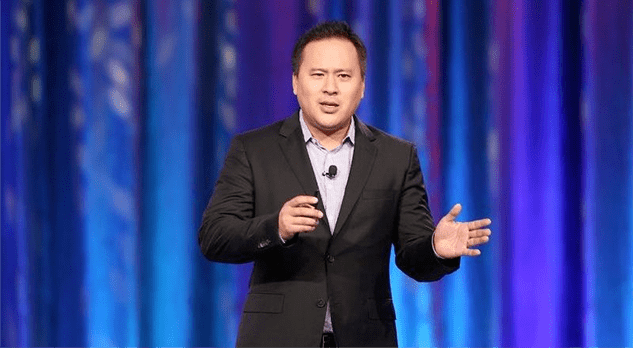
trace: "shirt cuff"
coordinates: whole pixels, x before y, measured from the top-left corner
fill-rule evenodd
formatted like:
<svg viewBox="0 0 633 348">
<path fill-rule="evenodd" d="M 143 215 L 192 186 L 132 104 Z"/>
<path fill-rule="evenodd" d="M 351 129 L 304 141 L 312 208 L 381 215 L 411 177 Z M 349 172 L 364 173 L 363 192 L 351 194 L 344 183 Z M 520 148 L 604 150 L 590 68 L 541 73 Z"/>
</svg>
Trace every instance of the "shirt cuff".
<svg viewBox="0 0 633 348">
<path fill-rule="evenodd" d="M 435 232 L 433 232 L 432 239 L 432 248 L 434 253 L 437 258 L 441 259 L 445 259 L 445 258 L 440 256 L 436 251 L 434 244 L 434 240 Z M 283 239 L 282 240 L 283 242 Z"/>
<path fill-rule="evenodd" d="M 279 237 L 282 243 L 282 244 L 286 244 L 287 241 L 283 238 L 279 232 L 278 233 Z"/>
</svg>

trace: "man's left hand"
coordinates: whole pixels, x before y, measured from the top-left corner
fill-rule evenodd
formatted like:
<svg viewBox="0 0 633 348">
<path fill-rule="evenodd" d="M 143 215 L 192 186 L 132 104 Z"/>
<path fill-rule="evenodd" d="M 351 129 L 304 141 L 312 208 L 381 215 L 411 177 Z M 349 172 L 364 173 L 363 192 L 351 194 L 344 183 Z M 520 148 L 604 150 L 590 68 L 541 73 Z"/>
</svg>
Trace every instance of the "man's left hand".
<svg viewBox="0 0 633 348">
<path fill-rule="evenodd" d="M 455 220 L 463 207 L 458 203 L 452 208 L 448 214 L 441 219 L 436 228 L 433 241 L 436 253 L 443 258 L 453 258 L 461 256 L 477 256 L 481 254 L 481 250 L 469 248 L 488 242 L 491 231 L 486 227 L 491 224 L 491 220 L 487 218 L 468 222 L 459 222 Z"/>
</svg>

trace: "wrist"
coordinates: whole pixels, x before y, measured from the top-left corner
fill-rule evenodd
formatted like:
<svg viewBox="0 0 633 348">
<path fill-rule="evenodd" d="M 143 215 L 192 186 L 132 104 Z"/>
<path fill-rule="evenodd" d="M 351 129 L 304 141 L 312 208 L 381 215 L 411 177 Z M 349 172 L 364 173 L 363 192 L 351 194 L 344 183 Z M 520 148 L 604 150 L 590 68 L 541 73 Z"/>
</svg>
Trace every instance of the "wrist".
<svg viewBox="0 0 633 348">
<path fill-rule="evenodd" d="M 435 243 L 435 232 L 433 232 L 431 240 L 432 248 L 434 253 L 436 257 L 441 259 L 445 259 L 445 258 L 439 255 L 436 250 Z"/>
</svg>

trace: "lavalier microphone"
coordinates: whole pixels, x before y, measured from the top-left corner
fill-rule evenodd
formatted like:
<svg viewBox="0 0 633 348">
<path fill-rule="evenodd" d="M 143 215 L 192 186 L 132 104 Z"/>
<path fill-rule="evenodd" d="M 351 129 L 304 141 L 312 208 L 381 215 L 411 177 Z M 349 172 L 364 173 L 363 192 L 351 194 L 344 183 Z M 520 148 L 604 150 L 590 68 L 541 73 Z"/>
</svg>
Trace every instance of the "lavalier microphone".
<svg viewBox="0 0 633 348">
<path fill-rule="evenodd" d="M 335 177 L 337 173 L 337 167 L 334 165 L 330 165 L 327 172 L 323 172 L 322 175 L 327 177 L 331 179 Z"/>
</svg>

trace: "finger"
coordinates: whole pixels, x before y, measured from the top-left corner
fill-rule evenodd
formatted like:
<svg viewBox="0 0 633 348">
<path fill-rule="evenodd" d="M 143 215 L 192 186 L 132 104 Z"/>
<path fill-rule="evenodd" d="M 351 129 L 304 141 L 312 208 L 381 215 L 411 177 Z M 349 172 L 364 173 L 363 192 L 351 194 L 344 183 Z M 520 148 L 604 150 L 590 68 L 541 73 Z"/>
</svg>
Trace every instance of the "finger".
<svg viewBox="0 0 633 348">
<path fill-rule="evenodd" d="M 449 212 L 444 218 L 448 220 L 449 221 L 454 221 L 461 211 L 462 209 L 462 207 L 460 203 L 456 203 Z"/>
<path fill-rule="evenodd" d="M 317 219 L 305 217 L 294 217 L 290 222 L 291 226 L 305 226 L 314 227 L 318 225 L 319 224 L 319 220 Z"/>
<path fill-rule="evenodd" d="M 298 195 L 293 198 L 286 203 L 293 207 L 298 207 L 304 205 L 312 205 L 318 203 L 318 198 L 314 196 L 304 195 Z"/>
<path fill-rule="evenodd" d="M 308 217 L 317 219 L 321 219 L 323 217 L 323 213 L 319 210 L 311 206 L 308 208 L 309 207 L 304 207 L 292 208 L 289 212 L 291 216 L 296 217 Z"/>
<path fill-rule="evenodd" d="M 288 221 L 287 227 L 287 231 L 292 234 L 296 233 L 305 232 L 309 232 L 315 230 L 318 225 L 318 220 L 307 218 L 293 218 Z"/>
<path fill-rule="evenodd" d="M 472 257 L 481 255 L 481 251 L 477 249 L 466 249 L 463 255 L 466 256 L 470 256 Z"/>
<path fill-rule="evenodd" d="M 491 220 L 488 218 L 484 218 L 486 219 L 474 220 L 476 221 L 471 221 L 467 223 L 469 230 L 476 230 L 489 225 L 491 224 Z"/>
<path fill-rule="evenodd" d="M 467 242 L 467 246 L 470 247 L 480 245 L 488 242 L 489 241 L 489 237 L 488 236 L 484 236 L 482 237 L 474 238 L 470 238 Z"/>
<path fill-rule="evenodd" d="M 485 236 L 490 236 L 491 234 L 491 230 L 489 229 L 479 229 L 475 230 L 469 231 L 469 238 L 473 238 Z"/>
<path fill-rule="evenodd" d="M 292 225 L 292 226 L 288 228 L 288 233 L 292 235 L 298 233 L 302 233 L 311 232 L 315 230 L 317 226 L 303 225 Z"/>
</svg>

